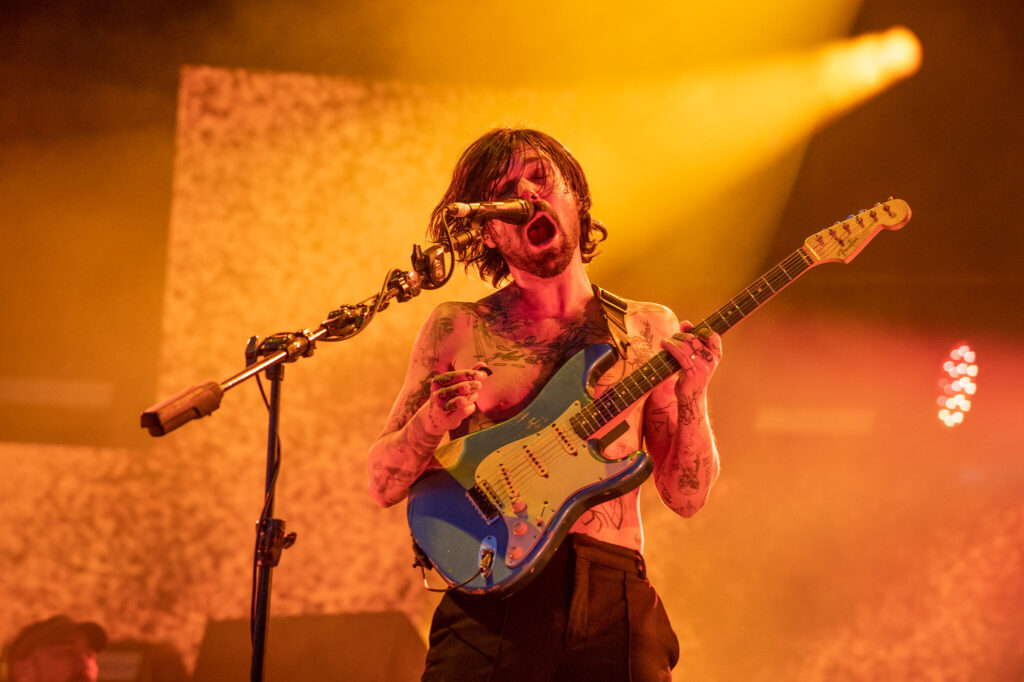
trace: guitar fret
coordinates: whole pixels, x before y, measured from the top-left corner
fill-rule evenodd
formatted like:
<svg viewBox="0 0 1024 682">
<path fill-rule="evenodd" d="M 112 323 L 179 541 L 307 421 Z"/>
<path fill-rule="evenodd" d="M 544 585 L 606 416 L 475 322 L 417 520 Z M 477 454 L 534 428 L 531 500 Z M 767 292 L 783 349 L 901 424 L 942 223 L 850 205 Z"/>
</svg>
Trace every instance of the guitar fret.
<svg viewBox="0 0 1024 682">
<path fill-rule="evenodd" d="M 613 406 L 620 410 L 625 408 L 629 404 L 618 392 L 614 390 L 610 390 L 607 395 L 608 395 L 608 402 L 611 402 Z"/>
<path fill-rule="evenodd" d="M 621 382 L 622 389 L 626 392 L 627 397 L 630 401 L 634 401 L 640 398 L 643 394 L 632 373 Z M 635 394 L 634 391 L 638 391 Z"/>
<path fill-rule="evenodd" d="M 716 311 L 715 316 L 716 314 L 724 326 L 719 332 L 716 328 L 716 332 L 720 333 L 732 327 L 732 325 L 727 318 L 723 315 L 721 311 Z"/>
<path fill-rule="evenodd" d="M 667 351 L 661 351 L 652 358 L 652 366 L 656 363 L 661 367 L 656 369 L 657 373 L 658 383 L 666 379 L 682 368 Z"/>
<path fill-rule="evenodd" d="M 640 399 L 657 385 L 679 371 L 682 367 L 669 352 L 663 350 L 659 352 L 569 419 L 569 424 L 579 437 L 587 438 Z M 762 275 L 739 294 L 696 326 L 694 332 L 703 335 L 712 332 L 721 334 L 730 329 L 799 276 L 813 264 L 813 260 L 802 249 L 798 249 L 780 263 Z"/>
<path fill-rule="evenodd" d="M 589 407 L 580 410 L 580 413 L 569 418 L 569 424 L 572 428 L 572 432 L 583 438 L 589 437 L 591 433 L 597 430 L 597 425 L 592 423 Z"/>
<path fill-rule="evenodd" d="M 768 280 L 763 276 L 760 279 L 769 290 L 771 292 L 765 297 L 764 301 L 768 300 L 770 297 L 776 293 L 774 288 L 773 288 Z M 762 289 L 760 285 L 759 285 L 755 292 L 760 292 Z M 757 297 L 752 294 L 752 299 Z"/>
</svg>

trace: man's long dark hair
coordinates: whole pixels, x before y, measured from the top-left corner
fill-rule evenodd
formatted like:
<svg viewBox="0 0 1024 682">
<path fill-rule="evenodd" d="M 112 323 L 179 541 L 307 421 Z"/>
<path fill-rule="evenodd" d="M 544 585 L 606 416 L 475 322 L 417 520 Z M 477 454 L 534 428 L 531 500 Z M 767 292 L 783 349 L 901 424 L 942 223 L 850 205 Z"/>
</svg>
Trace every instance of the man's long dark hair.
<svg viewBox="0 0 1024 682">
<path fill-rule="evenodd" d="M 597 244 L 608 236 L 606 228 L 590 216 L 591 201 L 588 184 L 582 168 L 566 147 L 552 137 L 538 130 L 515 128 L 497 128 L 486 133 L 469 146 L 456 164 L 449 187 L 441 200 L 431 213 L 428 236 L 439 243 L 444 239 L 444 209 L 451 202 L 468 202 L 487 201 L 504 198 L 491 196 L 495 184 L 508 170 L 517 151 L 522 147 L 530 148 L 547 158 L 557 167 L 576 201 L 579 213 L 581 257 L 584 263 L 589 263 L 596 254 Z M 483 279 L 489 278 L 495 287 L 510 274 L 508 266 L 497 249 L 489 248 L 481 239 L 458 251 L 457 255 L 467 269 L 474 267 Z M 448 219 L 454 233 L 470 229 L 469 219 Z"/>
</svg>

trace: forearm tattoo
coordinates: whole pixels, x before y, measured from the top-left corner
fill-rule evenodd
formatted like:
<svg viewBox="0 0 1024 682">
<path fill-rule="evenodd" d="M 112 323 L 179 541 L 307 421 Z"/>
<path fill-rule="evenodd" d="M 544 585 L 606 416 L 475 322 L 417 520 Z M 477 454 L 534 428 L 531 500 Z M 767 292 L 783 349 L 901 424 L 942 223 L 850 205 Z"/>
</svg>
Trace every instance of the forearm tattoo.
<svg viewBox="0 0 1024 682">
<path fill-rule="evenodd" d="M 698 399 L 696 395 L 692 395 L 678 398 L 678 419 L 681 426 L 687 427 L 693 425 L 699 420 L 700 416 L 698 412 Z"/>
<path fill-rule="evenodd" d="M 371 460 L 369 473 L 372 486 L 381 493 L 382 499 L 390 505 L 405 497 L 409 487 L 423 472 L 429 463 L 431 455 L 440 443 L 443 437 L 431 435 L 422 426 L 420 421 L 410 419 L 402 429 L 390 435 L 394 440 L 390 448 L 390 455 L 384 458 Z"/>
</svg>

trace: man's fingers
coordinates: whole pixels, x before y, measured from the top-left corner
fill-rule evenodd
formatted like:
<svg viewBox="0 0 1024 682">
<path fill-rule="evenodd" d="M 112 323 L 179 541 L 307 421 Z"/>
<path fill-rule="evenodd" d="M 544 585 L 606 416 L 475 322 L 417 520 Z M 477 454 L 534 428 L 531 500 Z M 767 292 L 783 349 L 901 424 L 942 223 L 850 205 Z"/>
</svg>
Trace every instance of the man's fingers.
<svg viewBox="0 0 1024 682">
<path fill-rule="evenodd" d="M 432 379 L 432 383 L 434 388 L 444 387 L 461 382 L 472 381 L 477 381 L 489 375 L 490 370 L 476 369 L 468 369 L 466 370 L 455 370 L 436 375 Z"/>
<path fill-rule="evenodd" d="M 438 389 L 436 393 L 440 401 L 446 402 L 457 396 L 475 394 L 480 390 L 482 384 L 478 381 L 465 381 L 457 384 Z"/>
<path fill-rule="evenodd" d="M 698 330 L 689 321 L 682 321 L 680 325 L 680 332 L 671 338 L 689 345 L 691 355 L 701 358 L 707 362 L 714 362 L 716 358 L 721 358 L 721 337 L 708 327 L 703 327 Z"/>
<path fill-rule="evenodd" d="M 683 340 L 673 337 L 668 339 L 664 339 L 662 343 L 663 347 L 671 353 L 681 365 L 683 371 L 690 371 L 695 367 L 696 354 L 692 346 Z"/>
<path fill-rule="evenodd" d="M 478 394 L 482 386 L 482 380 L 492 373 L 484 363 L 478 363 L 471 369 L 454 370 L 437 375 L 432 378 L 431 385 L 433 409 L 444 412 L 436 416 L 449 428 L 453 428 L 475 411 Z"/>
<path fill-rule="evenodd" d="M 449 413 L 455 413 L 461 411 L 466 411 L 466 416 L 473 411 L 476 400 L 476 394 L 468 396 L 458 396 L 444 403 L 442 408 Z"/>
</svg>

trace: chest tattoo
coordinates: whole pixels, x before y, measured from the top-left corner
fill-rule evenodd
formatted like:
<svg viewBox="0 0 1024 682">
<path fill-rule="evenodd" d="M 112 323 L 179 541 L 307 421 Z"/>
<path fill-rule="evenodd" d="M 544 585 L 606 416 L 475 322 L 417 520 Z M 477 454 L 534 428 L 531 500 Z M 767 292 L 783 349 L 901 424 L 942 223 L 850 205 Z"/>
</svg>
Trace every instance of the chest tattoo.
<svg viewBox="0 0 1024 682">
<path fill-rule="evenodd" d="M 576 353 L 591 344 L 607 340 L 607 329 L 603 318 L 589 314 L 583 319 L 549 324 L 546 329 L 537 330 L 537 324 L 528 327 L 526 323 L 511 318 L 500 305 L 478 307 L 473 333 L 474 341 L 474 357 L 492 367 L 510 367 L 518 369 L 532 370 L 542 376 L 550 375 Z"/>
</svg>

